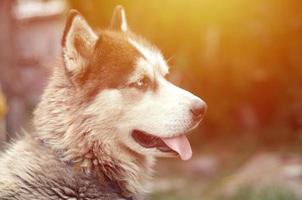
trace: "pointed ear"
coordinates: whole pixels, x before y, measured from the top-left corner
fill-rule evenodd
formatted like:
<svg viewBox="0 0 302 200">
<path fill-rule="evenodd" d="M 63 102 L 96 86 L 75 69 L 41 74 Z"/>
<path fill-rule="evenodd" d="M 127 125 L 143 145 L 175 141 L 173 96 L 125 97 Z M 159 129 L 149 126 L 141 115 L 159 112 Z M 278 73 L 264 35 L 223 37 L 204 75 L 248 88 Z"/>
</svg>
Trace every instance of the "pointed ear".
<svg viewBox="0 0 302 200">
<path fill-rule="evenodd" d="M 127 23 L 126 16 L 124 8 L 120 5 L 116 6 L 113 12 L 112 18 L 110 24 L 110 29 L 119 31 L 126 32 L 128 31 L 128 27 Z"/>
<path fill-rule="evenodd" d="M 64 63 L 67 70 L 74 73 L 81 71 L 87 64 L 88 59 L 90 55 L 92 55 L 94 47 L 98 37 L 86 21 L 80 14 L 77 10 L 71 10 L 68 15 L 62 39 L 62 43 Z"/>
</svg>

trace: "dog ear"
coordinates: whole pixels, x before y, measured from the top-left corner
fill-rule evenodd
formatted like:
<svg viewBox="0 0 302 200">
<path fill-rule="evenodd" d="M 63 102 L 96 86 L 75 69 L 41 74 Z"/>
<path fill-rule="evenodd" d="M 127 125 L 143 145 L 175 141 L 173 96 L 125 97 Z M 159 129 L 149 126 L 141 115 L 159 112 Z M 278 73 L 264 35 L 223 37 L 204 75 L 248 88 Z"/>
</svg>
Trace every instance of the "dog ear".
<svg viewBox="0 0 302 200">
<path fill-rule="evenodd" d="M 119 31 L 126 32 L 128 31 L 128 27 L 127 23 L 126 16 L 124 8 L 120 5 L 116 6 L 113 12 L 113 13 L 110 24 L 110 29 Z"/>
<path fill-rule="evenodd" d="M 98 37 L 79 12 L 75 10 L 71 10 L 68 15 L 65 28 L 62 39 L 62 43 L 64 63 L 66 68 L 68 72 L 76 73 L 82 70 L 87 64 L 88 58 L 92 55 L 94 47 Z"/>
</svg>

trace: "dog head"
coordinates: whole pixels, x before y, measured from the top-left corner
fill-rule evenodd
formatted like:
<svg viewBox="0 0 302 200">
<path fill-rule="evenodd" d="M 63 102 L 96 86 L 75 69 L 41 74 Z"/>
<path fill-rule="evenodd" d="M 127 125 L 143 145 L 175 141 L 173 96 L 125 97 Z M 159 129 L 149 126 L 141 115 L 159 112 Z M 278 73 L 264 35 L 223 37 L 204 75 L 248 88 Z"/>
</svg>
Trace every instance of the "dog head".
<svg viewBox="0 0 302 200">
<path fill-rule="evenodd" d="M 83 108 L 78 115 L 87 116 L 86 124 L 89 128 L 89 137 L 108 145 L 112 149 L 126 148 L 141 155 L 158 156 L 168 156 L 179 155 L 184 160 L 189 159 L 192 153 L 190 145 L 185 134 L 197 126 L 203 117 L 207 105 L 199 98 L 167 81 L 165 77 L 169 72 L 169 68 L 164 58 L 158 49 L 142 38 L 132 33 L 128 27 L 124 9 L 120 6 L 115 9 L 109 29 L 101 31 L 98 35 L 77 11 L 71 11 L 68 17 L 62 41 L 65 74 L 74 89 L 73 101 Z"/>
</svg>

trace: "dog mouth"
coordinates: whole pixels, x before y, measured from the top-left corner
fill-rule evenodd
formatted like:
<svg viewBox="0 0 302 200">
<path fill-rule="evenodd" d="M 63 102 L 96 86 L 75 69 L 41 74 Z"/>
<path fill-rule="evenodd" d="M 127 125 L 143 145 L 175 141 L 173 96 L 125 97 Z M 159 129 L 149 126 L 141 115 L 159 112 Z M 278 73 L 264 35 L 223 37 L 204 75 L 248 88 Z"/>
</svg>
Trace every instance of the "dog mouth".
<svg viewBox="0 0 302 200">
<path fill-rule="evenodd" d="M 133 130 L 132 132 L 132 136 L 136 142 L 145 148 L 156 148 L 162 152 L 167 153 L 173 153 L 180 156 L 182 160 L 187 160 L 191 158 L 192 154 L 192 150 L 189 142 L 187 138 L 184 134 L 182 134 L 172 137 L 168 137 L 164 138 L 158 137 L 140 130 Z"/>
</svg>

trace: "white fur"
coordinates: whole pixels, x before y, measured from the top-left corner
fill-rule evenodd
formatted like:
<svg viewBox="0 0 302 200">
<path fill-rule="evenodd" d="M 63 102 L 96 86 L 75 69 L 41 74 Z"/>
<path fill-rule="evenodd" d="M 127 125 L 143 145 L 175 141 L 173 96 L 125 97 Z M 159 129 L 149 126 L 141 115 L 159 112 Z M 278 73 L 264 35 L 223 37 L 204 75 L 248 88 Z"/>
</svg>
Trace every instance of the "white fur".
<svg viewBox="0 0 302 200">
<path fill-rule="evenodd" d="M 178 87 L 167 81 L 160 72 L 161 68 L 155 67 L 143 57 L 137 58 L 135 69 L 129 77 L 129 82 L 135 81 L 144 76 L 148 76 L 152 80 L 158 85 L 157 90 L 153 91 L 152 89 L 142 92 L 134 88 L 112 89 L 106 89 L 98 94 L 94 101 L 87 108 L 85 112 L 89 115 L 97 115 L 97 121 L 91 124 L 97 124 L 99 130 L 109 132 L 102 135 L 101 141 L 112 140 L 113 136 L 115 142 L 124 144 L 133 150 L 141 154 L 160 156 L 170 156 L 161 152 L 155 148 L 151 149 L 144 148 L 134 141 L 130 133 L 135 129 L 141 130 L 153 135 L 160 137 L 170 137 L 185 133 L 196 127 L 200 123 L 193 120 L 190 109 L 194 102 L 202 100 L 189 92 Z"/>
<path fill-rule="evenodd" d="M 145 76 L 147 76 L 150 80 L 154 80 L 154 72 L 152 64 L 151 64 L 145 59 L 141 57 L 137 59 L 134 72 L 132 74 L 129 78 L 128 81 L 128 83 L 136 82 L 137 81 Z"/>
<path fill-rule="evenodd" d="M 128 27 L 125 13 L 124 9 L 121 9 L 121 16 L 122 20 L 121 27 L 122 32 L 127 32 L 128 31 Z"/>
<path fill-rule="evenodd" d="M 169 72 L 169 69 L 163 57 L 160 52 L 156 51 L 156 50 L 145 47 L 138 42 L 134 40 L 131 38 L 128 39 L 128 40 L 130 44 L 132 44 L 145 58 L 148 62 L 153 65 L 153 67 L 159 68 L 160 73 L 164 76 Z"/>
</svg>

